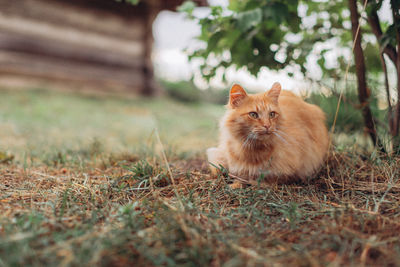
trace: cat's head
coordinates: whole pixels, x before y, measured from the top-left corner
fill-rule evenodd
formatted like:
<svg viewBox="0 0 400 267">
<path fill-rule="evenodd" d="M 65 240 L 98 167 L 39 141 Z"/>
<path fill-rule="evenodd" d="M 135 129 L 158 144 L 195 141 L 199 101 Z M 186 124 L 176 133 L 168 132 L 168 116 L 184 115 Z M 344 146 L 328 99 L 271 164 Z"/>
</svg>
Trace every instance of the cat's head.
<svg viewBox="0 0 400 267">
<path fill-rule="evenodd" d="M 281 85 L 278 83 L 274 83 L 271 89 L 266 92 L 257 94 L 247 94 L 245 90 L 238 84 L 233 85 L 230 91 L 229 103 L 226 105 L 229 110 L 226 125 L 233 136 L 238 139 L 244 142 L 250 143 L 254 141 L 266 141 L 276 134 L 281 118 L 281 111 L 279 107 L 278 100 L 281 90 Z"/>
</svg>

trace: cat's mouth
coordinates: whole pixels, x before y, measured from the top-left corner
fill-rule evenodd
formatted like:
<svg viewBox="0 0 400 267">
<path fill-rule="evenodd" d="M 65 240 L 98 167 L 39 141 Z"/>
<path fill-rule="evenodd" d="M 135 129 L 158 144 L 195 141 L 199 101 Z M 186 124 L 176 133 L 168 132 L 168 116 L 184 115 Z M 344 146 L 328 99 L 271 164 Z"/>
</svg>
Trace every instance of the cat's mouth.
<svg viewBox="0 0 400 267">
<path fill-rule="evenodd" d="M 272 131 L 265 131 L 260 133 L 262 135 L 271 135 L 272 133 Z"/>
<path fill-rule="evenodd" d="M 259 131 L 255 132 L 256 135 L 263 136 L 270 135 L 274 132 L 267 130 L 263 131 Z"/>
</svg>

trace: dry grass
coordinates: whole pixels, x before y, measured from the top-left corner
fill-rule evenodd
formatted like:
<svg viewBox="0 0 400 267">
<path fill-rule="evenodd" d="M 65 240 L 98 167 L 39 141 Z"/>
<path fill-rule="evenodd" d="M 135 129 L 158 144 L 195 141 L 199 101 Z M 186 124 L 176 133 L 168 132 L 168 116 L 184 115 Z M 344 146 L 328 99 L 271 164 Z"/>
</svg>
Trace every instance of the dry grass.
<svg viewBox="0 0 400 267">
<path fill-rule="evenodd" d="M 288 185 L 262 184 L 241 189 L 229 188 L 230 179 L 225 177 L 210 177 L 204 158 L 179 159 L 174 157 L 170 162 L 174 184 L 162 159 L 155 156 L 140 160 L 136 155 L 124 155 L 116 159 L 100 160 L 83 168 L 58 166 L 38 166 L 28 170 L 12 165 L 0 165 L 0 180 L 2 195 L 0 202 L 1 221 L 0 236 L 0 265 L 7 265 L 113 265 L 141 264 L 150 265 L 230 265 L 239 266 L 288 264 L 296 266 L 311 265 L 400 265 L 400 217 L 400 190 L 399 171 L 400 161 L 399 157 L 366 159 L 344 152 L 331 154 L 325 168 L 312 180 L 305 183 Z"/>
<path fill-rule="evenodd" d="M 200 152 L 216 133 L 215 121 L 221 112 L 221 108 L 205 106 L 185 106 L 164 100 L 154 101 L 94 98 L 41 92 L 5 93 L 0 98 L 0 126 L 8 125 L 6 138 L 0 141 L 0 266 L 44 265 L 85 266 L 167 265 L 202 266 L 328 266 L 357 265 L 384 266 L 400 266 L 400 157 L 355 152 L 349 149 L 332 152 L 325 166 L 314 178 L 302 183 L 285 185 L 271 184 L 257 184 L 239 189 L 231 189 L 232 179 L 225 176 L 211 177 L 203 153 L 192 152 L 194 147 Z M 147 132 L 157 123 L 166 152 L 155 135 Z M 176 142 L 184 144 L 190 149 L 178 151 Z M 139 128 L 144 121 L 153 123 L 149 127 Z M 114 149 L 119 147 L 130 148 L 141 142 L 135 149 Z M 142 135 L 147 137 L 143 143 Z"/>
</svg>

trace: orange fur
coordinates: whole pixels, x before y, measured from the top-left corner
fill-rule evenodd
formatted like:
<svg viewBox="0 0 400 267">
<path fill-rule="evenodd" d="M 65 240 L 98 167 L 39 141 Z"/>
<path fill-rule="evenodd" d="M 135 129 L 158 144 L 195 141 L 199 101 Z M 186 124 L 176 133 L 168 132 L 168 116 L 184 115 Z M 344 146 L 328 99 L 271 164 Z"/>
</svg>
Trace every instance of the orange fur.
<svg viewBox="0 0 400 267">
<path fill-rule="evenodd" d="M 220 138 L 218 147 L 207 149 L 208 160 L 211 164 L 212 173 L 216 172 L 215 166 L 223 165 L 231 173 L 246 179 L 255 179 L 263 175 L 268 180 L 286 181 L 295 178 L 303 179 L 313 174 L 320 168 L 327 154 L 329 138 L 325 123 L 325 115 L 319 107 L 307 103 L 289 91 L 281 91 L 280 83 L 275 83 L 269 92 L 248 95 L 243 88 L 238 85 L 232 87 L 226 113 L 220 123 Z"/>
</svg>

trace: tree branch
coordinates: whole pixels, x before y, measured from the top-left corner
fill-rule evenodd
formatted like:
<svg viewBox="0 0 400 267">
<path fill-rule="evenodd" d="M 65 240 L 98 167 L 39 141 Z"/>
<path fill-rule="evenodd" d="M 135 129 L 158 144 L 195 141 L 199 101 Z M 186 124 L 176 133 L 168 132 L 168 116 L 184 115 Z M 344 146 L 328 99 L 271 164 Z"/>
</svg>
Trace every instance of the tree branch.
<svg viewBox="0 0 400 267">
<path fill-rule="evenodd" d="M 398 137 L 399 135 L 400 119 L 400 54 L 399 52 L 396 59 L 397 61 L 396 69 L 397 71 L 397 93 L 398 91 L 397 99 L 397 103 L 396 110 L 394 116 L 394 128 L 393 137 Z M 396 30 L 397 47 L 400 49 L 400 14 L 399 9 L 400 5 L 397 1 L 391 0 L 392 13 L 393 17 L 393 22 L 395 26 Z M 398 139 L 396 140 L 395 141 L 394 149 L 399 149 L 400 147 L 400 140 Z"/>
<path fill-rule="evenodd" d="M 393 116 L 393 110 L 391 102 L 391 98 L 390 91 L 388 75 L 387 68 L 384 56 L 382 52 L 380 52 L 380 58 L 382 66 L 383 72 L 384 72 L 385 84 L 386 94 L 388 106 L 388 110 L 389 130 L 390 132 L 393 136 L 394 131 Z"/>
<path fill-rule="evenodd" d="M 362 113 L 364 121 L 365 126 L 371 138 L 374 145 L 377 145 L 382 147 L 379 139 L 377 135 L 376 129 L 372 113 L 369 104 L 369 95 L 367 87 L 366 74 L 366 69 L 364 56 L 361 44 L 361 31 L 359 23 L 359 14 L 357 8 L 357 0 L 349 0 L 348 3 L 349 3 L 350 15 L 352 27 L 352 32 L 354 43 L 354 52 L 356 72 L 358 87 L 358 95 L 360 104 L 362 109 Z"/>
<path fill-rule="evenodd" d="M 373 33 L 376 36 L 378 43 L 381 38 L 383 34 L 380 24 L 380 21 L 377 13 L 374 9 L 367 17 L 368 17 L 368 21 Z M 383 49 L 383 51 L 390 59 L 394 64 L 396 67 L 397 65 L 397 55 L 396 48 L 389 44 Z"/>
</svg>

